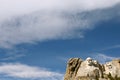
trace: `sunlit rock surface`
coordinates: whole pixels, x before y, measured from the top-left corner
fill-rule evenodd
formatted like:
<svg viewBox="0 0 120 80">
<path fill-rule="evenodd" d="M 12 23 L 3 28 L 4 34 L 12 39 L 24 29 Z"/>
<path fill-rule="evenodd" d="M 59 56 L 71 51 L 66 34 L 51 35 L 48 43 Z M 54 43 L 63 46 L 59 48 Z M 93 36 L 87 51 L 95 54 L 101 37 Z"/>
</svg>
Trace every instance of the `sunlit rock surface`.
<svg viewBox="0 0 120 80">
<path fill-rule="evenodd" d="M 67 67 L 66 72 L 64 78 L 64 80 L 120 80 L 120 59 L 116 59 L 111 61 L 104 64 L 100 64 L 97 60 L 95 60 L 89 57 L 85 60 L 83 60 L 79 58 L 73 58 L 69 59 L 68 64 L 67 62 Z"/>
</svg>

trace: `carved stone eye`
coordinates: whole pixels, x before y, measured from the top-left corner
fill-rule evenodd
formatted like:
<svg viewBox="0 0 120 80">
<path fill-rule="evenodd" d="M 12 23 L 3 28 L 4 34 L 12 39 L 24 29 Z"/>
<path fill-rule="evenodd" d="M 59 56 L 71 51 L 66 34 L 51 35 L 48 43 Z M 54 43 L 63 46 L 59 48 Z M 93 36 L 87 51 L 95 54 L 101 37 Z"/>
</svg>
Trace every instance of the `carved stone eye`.
<svg viewBox="0 0 120 80">
<path fill-rule="evenodd" d="M 112 65 L 109 65 L 108 68 L 111 69 L 112 67 Z"/>
</svg>

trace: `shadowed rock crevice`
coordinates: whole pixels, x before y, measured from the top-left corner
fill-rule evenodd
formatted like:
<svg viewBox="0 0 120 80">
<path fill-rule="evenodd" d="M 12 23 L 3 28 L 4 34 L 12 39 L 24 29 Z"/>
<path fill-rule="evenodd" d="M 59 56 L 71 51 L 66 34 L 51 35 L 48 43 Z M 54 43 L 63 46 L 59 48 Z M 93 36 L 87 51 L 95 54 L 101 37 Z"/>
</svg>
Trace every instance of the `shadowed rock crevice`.
<svg viewBox="0 0 120 80">
<path fill-rule="evenodd" d="M 93 59 L 89 57 L 90 58 L 88 58 L 85 60 L 83 60 L 79 58 L 73 58 L 69 59 L 68 64 L 67 62 L 67 67 L 66 72 L 64 78 L 64 80 L 120 80 L 120 59 L 116 59 L 111 61 L 112 62 L 108 62 L 104 64 L 100 64 L 97 60 L 93 60 Z"/>
</svg>

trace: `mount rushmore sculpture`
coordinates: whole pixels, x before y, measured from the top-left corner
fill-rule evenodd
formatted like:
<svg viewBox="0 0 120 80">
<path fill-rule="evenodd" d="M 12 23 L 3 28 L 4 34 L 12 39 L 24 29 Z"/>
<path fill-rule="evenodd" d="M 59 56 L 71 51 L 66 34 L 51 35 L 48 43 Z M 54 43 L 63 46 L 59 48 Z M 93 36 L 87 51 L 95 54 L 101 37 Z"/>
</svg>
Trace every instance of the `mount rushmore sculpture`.
<svg viewBox="0 0 120 80">
<path fill-rule="evenodd" d="M 73 58 L 69 59 L 68 64 L 67 62 L 67 67 L 66 72 L 64 78 L 64 80 L 120 80 L 120 59 L 116 59 L 111 61 L 112 62 L 108 62 L 104 64 L 100 64 L 97 60 L 95 60 L 89 57 L 87 59 L 83 61 L 82 59 L 78 58 Z"/>
</svg>

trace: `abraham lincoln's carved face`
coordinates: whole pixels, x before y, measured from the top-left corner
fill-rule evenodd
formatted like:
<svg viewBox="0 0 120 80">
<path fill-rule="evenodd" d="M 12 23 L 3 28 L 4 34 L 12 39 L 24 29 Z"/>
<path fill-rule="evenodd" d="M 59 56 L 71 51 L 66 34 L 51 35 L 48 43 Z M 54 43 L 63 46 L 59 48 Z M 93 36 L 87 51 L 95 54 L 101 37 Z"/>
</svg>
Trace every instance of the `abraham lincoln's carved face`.
<svg viewBox="0 0 120 80">
<path fill-rule="evenodd" d="M 109 69 L 113 68 L 112 67 L 111 63 L 106 63 L 106 67 Z"/>
</svg>

